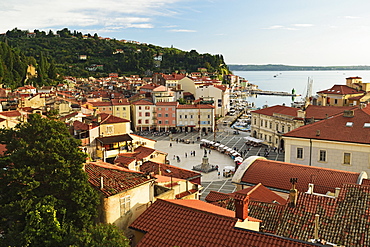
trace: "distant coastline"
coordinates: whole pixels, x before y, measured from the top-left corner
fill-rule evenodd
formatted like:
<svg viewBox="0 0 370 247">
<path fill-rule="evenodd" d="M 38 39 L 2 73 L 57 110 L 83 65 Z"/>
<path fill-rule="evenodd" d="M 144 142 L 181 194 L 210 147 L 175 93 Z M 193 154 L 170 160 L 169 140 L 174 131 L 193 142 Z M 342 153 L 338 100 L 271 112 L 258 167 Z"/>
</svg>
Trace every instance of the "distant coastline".
<svg viewBox="0 0 370 247">
<path fill-rule="evenodd" d="M 268 64 L 266 65 L 228 65 L 229 69 L 229 70 L 234 71 L 313 71 L 344 70 L 370 70 L 370 66 L 365 65 L 361 66 L 294 66 L 275 64 Z"/>
</svg>

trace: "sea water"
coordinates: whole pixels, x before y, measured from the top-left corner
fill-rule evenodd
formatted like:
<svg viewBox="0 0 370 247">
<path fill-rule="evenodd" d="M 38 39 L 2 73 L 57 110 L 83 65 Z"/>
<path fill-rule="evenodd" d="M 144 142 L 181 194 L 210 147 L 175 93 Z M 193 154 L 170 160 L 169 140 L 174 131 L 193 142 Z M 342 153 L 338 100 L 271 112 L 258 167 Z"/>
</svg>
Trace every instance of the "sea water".
<svg viewBox="0 0 370 247">
<path fill-rule="evenodd" d="M 322 90 L 329 89 L 334 85 L 346 85 L 346 78 L 351 77 L 355 77 L 357 76 L 362 78 L 363 82 L 370 82 L 370 70 L 346 70 L 344 71 L 233 71 L 234 74 L 244 78 L 253 84 L 257 85 L 259 89 L 266 91 L 279 91 L 292 93 L 293 88 L 296 94 L 302 95 L 302 97 L 297 97 L 293 99 L 291 98 L 293 97 L 283 96 L 257 95 L 252 97 L 248 97 L 247 101 L 254 104 L 257 107 L 261 107 L 264 105 L 272 106 L 285 104 L 287 106 L 291 106 L 292 101 L 301 101 L 301 98 L 306 96 L 307 92 L 308 79 L 309 77 L 313 80 L 312 89 L 312 95 L 316 95 L 317 92 Z"/>
</svg>

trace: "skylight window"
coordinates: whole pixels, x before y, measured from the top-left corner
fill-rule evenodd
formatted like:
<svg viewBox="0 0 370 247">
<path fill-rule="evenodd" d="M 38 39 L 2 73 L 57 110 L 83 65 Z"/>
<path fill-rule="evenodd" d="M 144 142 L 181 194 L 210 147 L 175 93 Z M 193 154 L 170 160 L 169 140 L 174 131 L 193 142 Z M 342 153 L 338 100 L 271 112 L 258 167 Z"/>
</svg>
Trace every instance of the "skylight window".
<svg viewBox="0 0 370 247">
<path fill-rule="evenodd" d="M 370 123 L 364 123 L 364 128 L 370 128 Z"/>
<path fill-rule="evenodd" d="M 347 122 L 346 125 L 346 127 L 352 127 L 353 126 L 353 122 Z"/>
</svg>

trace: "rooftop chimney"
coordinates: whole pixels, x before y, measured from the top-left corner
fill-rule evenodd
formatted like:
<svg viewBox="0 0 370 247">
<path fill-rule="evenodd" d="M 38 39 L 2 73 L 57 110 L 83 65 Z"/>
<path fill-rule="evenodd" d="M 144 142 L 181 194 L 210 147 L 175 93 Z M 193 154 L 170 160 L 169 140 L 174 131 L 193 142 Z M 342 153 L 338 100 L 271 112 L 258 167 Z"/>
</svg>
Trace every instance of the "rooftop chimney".
<svg viewBox="0 0 370 247">
<path fill-rule="evenodd" d="M 316 136 L 320 136 L 320 130 L 316 130 Z"/>
<path fill-rule="evenodd" d="M 290 181 L 291 184 L 292 182 L 292 189 L 290 191 L 289 197 L 289 201 L 288 203 L 289 207 L 294 208 L 296 207 L 298 195 L 298 191 L 295 187 L 295 185 L 297 182 L 298 178 L 291 178 Z"/>
<path fill-rule="evenodd" d="M 319 225 L 319 215 L 317 214 L 315 214 L 315 222 L 314 235 L 314 239 L 317 240 L 319 239 L 318 233 Z"/>
<path fill-rule="evenodd" d="M 344 117 L 354 117 L 354 111 L 352 110 L 344 110 L 343 118 Z"/>
<path fill-rule="evenodd" d="M 100 189 L 103 189 L 104 187 L 104 181 L 102 175 L 100 178 Z"/>
<path fill-rule="evenodd" d="M 244 220 L 248 217 L 248 212 L 249 196 L 243 194 L 237 193 L 236 194 L 234 198 L 235 208 L 235 217 L 239 219 Z"/>
<path fill-rule="evenodd" d="M 337 188 L 339 187 L 335 188 L 335 195 L 334 195 L 337 199 L 340 193 L 341 188 Z"/>
</svg>

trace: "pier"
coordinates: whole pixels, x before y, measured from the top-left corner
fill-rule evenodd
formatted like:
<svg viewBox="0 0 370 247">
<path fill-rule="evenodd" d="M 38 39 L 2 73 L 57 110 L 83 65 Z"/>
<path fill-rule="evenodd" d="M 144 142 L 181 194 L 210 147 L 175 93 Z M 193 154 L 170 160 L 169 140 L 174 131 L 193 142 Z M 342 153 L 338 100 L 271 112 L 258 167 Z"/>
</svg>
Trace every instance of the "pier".
<svg viewBox="0 0 370 247">
<path fill-rule="evenodd" d="M 252 94 L 267 95 L 284 96 L 291 96 L 298 97 L 302 95 L 298 94 L 295 94 L 286 92 L 272 91 L 255 90 L 250 90 L 249 93 Z"/>
</svg>

